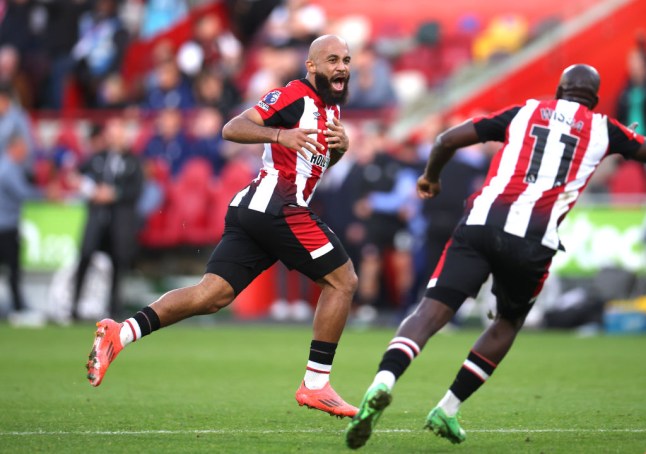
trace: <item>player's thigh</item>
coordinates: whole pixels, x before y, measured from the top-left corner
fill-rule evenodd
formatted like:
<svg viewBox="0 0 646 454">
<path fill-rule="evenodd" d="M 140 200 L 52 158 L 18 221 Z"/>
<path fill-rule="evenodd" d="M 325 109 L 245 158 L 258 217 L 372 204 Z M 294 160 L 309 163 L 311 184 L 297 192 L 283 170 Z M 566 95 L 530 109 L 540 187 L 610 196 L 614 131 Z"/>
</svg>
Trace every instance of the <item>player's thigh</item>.
<svg viewBox="0 0 646 454">
<path fill-rule="evenodd" d="M 493 277 L 493 292 L 497 297 L 497 312 L 505 318 L 513 320 L 525 317 L 531 308 L 536 298 L 540 292 L 548 275 L 554 251 L 539 244 L 539 242 L 513 237 L 507 247 L 508 249 L 494 264 L 492 271 Z"/>
<path fill-rule="evenodd" d="M 212 253 L 206 267 L 206 272 L 218 275 L 229 283 L 237 296 L 243 290 L 259 275 L 276 262 L 276 258 L 258 243 L 246 230 L 239 221 L 239 208 L 229 208 L 225 220 L 225 228 L 222 238 Z"/>
<path fill-rule="evenodd" d="M 475 297 L 491 272 L 491 267 L 489 262 L 481 249 L 481 232 L 462 226 L 457 229 L 447 243 L 430 279 L 425 293 L 426 297 L 443 302 L 456 311 L 467 297 Z"/>
<path fill-rule="evenodd" d="M 340 241 L 331 229 L 315 214 L 311 210 L 301 207 L 285 207 L 283 216 L 273 216 L 253 213 L 249 209 L 240 218 L 249 217 L 248 221 L 244 221 L 248 229 L 256 239 L 266 250 L 281 261 L 290 269 L 296 269 L 316 282 L 346 263 L 349 259 L 348 255 Z"/>
</svg>

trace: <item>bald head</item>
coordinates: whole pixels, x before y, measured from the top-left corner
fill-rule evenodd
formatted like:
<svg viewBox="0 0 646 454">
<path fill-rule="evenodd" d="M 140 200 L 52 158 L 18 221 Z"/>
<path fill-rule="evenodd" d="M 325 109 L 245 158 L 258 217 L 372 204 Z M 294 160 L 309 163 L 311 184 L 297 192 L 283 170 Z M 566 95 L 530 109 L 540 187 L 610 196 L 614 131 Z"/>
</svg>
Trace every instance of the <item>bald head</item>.
<svg viewBox="0 0 646 454">
<path fill-rule="evenodd" d="M 351 58 L 348 43 L 342 38 L 335 35 L 323 35 L 312 42 L 309 49 L 308 58 L 305 64 L 307 71 L 307 79 L 317 91 L 327 105 L 343 104 L 347 97 L 350 74 L 349 69 Z"/>
<path fill-rule="evenodd" d="M 332 47 L 341 45 L 347 48 L 348 46 L 347 42 L 342 38 L 336 35 L 324 35 L 317 38 L 311 43 L 308 54 L 308 60 L 315 60 L 320 57 L 322 52 L 325 53 Z"/>
<path fill-rule="evenodd" d="M 562 99 L 577 102 L 586 106 L 592 110 L 598 103 L 598 92 L 600 84 L 600 78 L 599 74 L 595 68 L 589 65 L 583 64 L 575 64 L 565 69 L 562 74 L 557 91 L 556 99 Z"/>
</svg>

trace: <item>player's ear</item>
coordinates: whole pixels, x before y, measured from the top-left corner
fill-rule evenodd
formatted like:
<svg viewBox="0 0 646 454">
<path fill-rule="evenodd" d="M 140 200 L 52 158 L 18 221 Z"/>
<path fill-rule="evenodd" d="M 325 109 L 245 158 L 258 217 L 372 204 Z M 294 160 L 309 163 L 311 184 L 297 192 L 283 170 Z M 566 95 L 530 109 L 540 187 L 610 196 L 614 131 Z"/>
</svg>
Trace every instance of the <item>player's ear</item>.
<svg viewBox="0 0 646 454">
<path fill-rule="evenodd" d="M 307 72 L 313 74 L 316 72 L 316 66 L 313 60 L 309 59 L 307 60 L 306 60 L 305 64 Z"/>
</svg>

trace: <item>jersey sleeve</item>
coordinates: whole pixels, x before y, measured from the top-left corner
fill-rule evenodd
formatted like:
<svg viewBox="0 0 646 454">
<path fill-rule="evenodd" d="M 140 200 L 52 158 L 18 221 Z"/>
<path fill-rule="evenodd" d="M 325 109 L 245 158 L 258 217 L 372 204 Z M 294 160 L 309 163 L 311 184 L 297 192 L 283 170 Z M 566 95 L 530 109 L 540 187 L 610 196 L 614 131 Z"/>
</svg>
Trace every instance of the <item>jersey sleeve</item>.
<svg viewBox="0 0 646 454">
<path fill-rule="evenodd" d="M 479 138 L 482 142 L 493 141 L 503 142 L 506 137 L 506 132 L 508 127 L 512 120 L 520 109 L 520 106 L 513 106 L 498 111 L 491 114 L 473 118 L 473 123 Z"/>
<path fill-rule="evenodd" d="M 266 126 L 281 127 L 291 128 L 297 125 L 302 115 L 304 108 L 304 98 L 297 93 L 288 86 L 281 88 L 272 90 L 263 96 L 262 98 L 254 107 L 261 116 Z"/>
<path fill-rule="evenodd" d="M 608 118 L 609 151 L 611 153 L 617 153 L 628 159 L 632 158 L 644 142 L 645 138 L 644 137 L 629 129 L 614 118 Z"/>
</svg>

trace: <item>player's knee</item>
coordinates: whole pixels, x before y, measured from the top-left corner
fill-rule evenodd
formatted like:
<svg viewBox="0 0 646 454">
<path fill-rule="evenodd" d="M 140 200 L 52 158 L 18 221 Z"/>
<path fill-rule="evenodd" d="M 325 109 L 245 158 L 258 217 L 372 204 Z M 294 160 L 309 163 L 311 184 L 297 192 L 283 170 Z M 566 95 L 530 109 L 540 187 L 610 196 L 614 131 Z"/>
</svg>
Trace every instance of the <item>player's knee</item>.
<svg viewBox="0 0 646 454">
<path fill-rule="evenodd" d="M 358 287 L 358 277 L 350 260 L 341 268 L 342 273 L 339 280 L 339 286 L 341 290 L 350 294 L 351 295 L 355 293 Z"/>
<path fill-rule="evenodd" d="M 352 295 L 357 291 L 358 285 L 358 277 L 354 270 L 350 270 L 347 274 L 343 280 L 343 286 L 342 290 L 351 295 Z"/>
<path fill-rule="evenodd" d="M 195 296 L 196 300 L 195 302 L 200 308 L 202 313 L 208 314 L 212 314 L 217 312 L 231 303 L 235 296 L 233 289 L 225 280 L 218 276 L 214 275 L 206 275 L 198 285 Z"/>
<path fill-rule="evenodd" d="M 350 260 L 343 265 L 317 282 L 323 287 L 328 287 L 351 296 L 356 292 L 358 285 L 358 277 Z"/>
<path fill-rule="evenodd" d="M 412 319 L 417 319 L 419 324 L 426 326 L 426 330 L 431 333 L 435 333 L 436 332 L 448 323 L 455 314 L 455 311 L 445 304 L 437 300 L 425 297 L 418 305 L 410 317 Z"/>
</svg>

